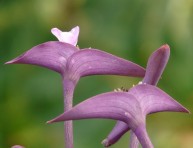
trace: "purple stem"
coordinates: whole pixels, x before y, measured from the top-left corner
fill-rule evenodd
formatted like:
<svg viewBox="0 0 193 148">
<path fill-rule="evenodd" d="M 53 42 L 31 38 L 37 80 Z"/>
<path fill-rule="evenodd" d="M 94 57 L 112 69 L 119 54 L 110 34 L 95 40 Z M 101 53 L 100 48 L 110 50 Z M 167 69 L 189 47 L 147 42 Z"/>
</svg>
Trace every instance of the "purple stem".
<svg viewBox="0 0 193 148">
<path fill-rule="evenodd" d="M 64 77 L 63 84 L 63 93 L 65 98 L 64 99 L 64 110 L 65 112 L 71 109 L 73 104 L 73 95 L 74 89 L 76 85 L 76 82 L 70 81 L 72 80 L 66 79 Z M 65 121 L 64 124 L 65 142 L 65 148 L 71 148 L 75 147 L 73 145 L 73 125 L 72 121 Z"/>
<path fill-rule="evenodd" d="M 152 144 L 150 139 L 148 135 L 144 124 L 142 124 L 142 125 L 137 127 L 134 132 L 133 135 L 136 135 L 138 138 L 138 139 L 140 142 L 143 148 L 154 148 L 153 144 Z M 136 143 L 135 143 L 134 147 L 135 145 L 137 147 L 138 144 Z M 132 137 L 135 138 L 134 136 Z M 134 140 L 136 142 L 138 142 L 136 141 Z"/>
<path fill-rule="evenodd" d="M 134 132 L 132 130 L 130 133 L 130 148 L 138 148 L 139 142 Z"/>
<path fill-rule="evenodd" d="M 102 143 L 105 147 L 109 147 L 110 146 L 119 140 L 122 136 L 123 135 L 129 130 L 129 128 L 125 122 L 124 122 L 121 121 L 117 122 L 113 130 L 115 131 L 113 132 L 111 132 L 106 139 L 103 140 Z"/>
</svg>

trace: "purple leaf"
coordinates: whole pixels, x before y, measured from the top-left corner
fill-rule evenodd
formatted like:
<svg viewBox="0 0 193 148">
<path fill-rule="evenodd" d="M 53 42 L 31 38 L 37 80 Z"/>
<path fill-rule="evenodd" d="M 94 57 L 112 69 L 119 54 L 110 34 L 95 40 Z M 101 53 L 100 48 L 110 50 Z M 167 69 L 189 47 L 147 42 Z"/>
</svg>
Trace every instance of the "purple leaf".
<svg viewBox="0 0 193 148">
<path fill-rule="evenodd" d="M 92 118 L 106 118 L 124 121 L 124 122 L 128 122 L 128 120 L 132 120 L 132 115 L 133 117 L 136 113 L 142 115 L 139 103 L 135 97 L 125 92 L 108 92 L 110 93 L 106 93 L 95 96 L 82 102 L 68 111 L 57 117 L 49 122 L 49 123 L 63 121 L 70 120 L 74 120 Z"/>
<path fill-rule="evenodd" d="M 168 45 L 167 44 L 160 47 L 160 48 L 153 53 L 152 54 L 148 60 L 147 66 L 146 68 L 146 72 L 145 76 L 143 80 L 143 83 L 145 83 L 153 85 L 157 85 L 158 82 L 160 78 L 169 59 L 170 53 L 170 49 Z"/>
<path fill-rule="evenodd" d="M 77 49 L 75 46 L 57 41 L 50 41 L 36 46 L 32 48 L 20 56 L 8 62 L 5 63 L 8 64 L 31 64 L 40 66 L 45 67 L 60 73 L 64 73 L 66 69 L 66 66 L 67 60 L 74 52 L 78 51 L 78 47 Z"/>
<path fill-rule="evenodd" d="M 82 49 L 74 54 L 70 57 L 67 64 L 69 71 L 69 73 L 73 73 L 73 75 L 85 76 L 92 75 L 120 75 L 124 76 L 143 77 L 145 73 L 145 72 L 144 68 L 136 64 L 131 62 L 115 56 L 106 52 L 95 49 Z"/>
</svg>

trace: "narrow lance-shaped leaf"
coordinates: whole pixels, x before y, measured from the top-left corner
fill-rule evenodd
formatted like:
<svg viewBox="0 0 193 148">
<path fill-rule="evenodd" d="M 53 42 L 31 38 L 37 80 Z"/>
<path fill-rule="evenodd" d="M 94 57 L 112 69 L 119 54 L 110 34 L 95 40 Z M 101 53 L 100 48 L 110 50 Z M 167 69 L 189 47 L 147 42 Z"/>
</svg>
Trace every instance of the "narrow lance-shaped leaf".
<svg viewBox="0 0 193 148">
<path fill-rule="evenodd" d="M 129 76 L 140 77 L 144 76 L 145 72 L 145 70 L 140 66 L 134 63 L 115 56 L 106 52 L 95 49 L 83 49 L 74 54 L 70 57 L 67 64 L 69 72 L 70 73 L 71 73 L 74 75 L 84 76 L 95 75 L 116 75 Z"/>
<path fill-rule="evenodd" d="M 106 93 L 95 96 L 88 99 L 87 99 L 74 107 L 70 110 L 62 114 L 54 119 L 50 121 L 47 122 L 49 123 L 63 121 L 70 120 L 74 120 L 92 118 L 107 118 L 111 119 L 120 120 L 119 119 L 125 122 L 127 122 L 129 114 L 132 114 L 129 116 L 134 116 L 135 113 L 141 113 L 140 107 L 138 102 L 135 98 L 135 97 L 127 93 L 123 92 L 108 92 L 110 93 Z M 129 113 L 126 117 L 125 113 Z M 127 107 L 130 106 L 129 108 Z"/>
<path fill-rule="evenodd" d="M 158 82 L 164 70 L 169 59 L 170 53 L 170 49 L 168 45 L 167 44 L 162 46 L 154 52 L 152 54 L 148 60 L 148 63 L 147 64 L 145 76 L 142 82 L 145 83 L 153 85 L 157 85 Z"/>
<path fill-rule="evenodd" d="M 75 46 L 70 45 L 70 44 L 57 41 L 50 41 L 36 46 L 32 48 L 20 56 L 6 63 L 7 64 L 31 64 L 40 66 L 48 68 L 57 72 L 61 73 L 65 72 L 66 68 L 67 59 L 75 52 L 78 50 Z"/>
</svg>

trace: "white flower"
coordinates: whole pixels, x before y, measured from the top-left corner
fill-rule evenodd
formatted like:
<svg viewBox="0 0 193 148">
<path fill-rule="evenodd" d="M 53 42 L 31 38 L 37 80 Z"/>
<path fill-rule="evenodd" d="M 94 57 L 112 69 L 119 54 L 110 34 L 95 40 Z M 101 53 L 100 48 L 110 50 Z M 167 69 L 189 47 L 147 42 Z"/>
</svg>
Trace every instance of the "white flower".
<svg viewBox="0 0 193 148">
<path fill-rule="evenodd" d="M 59 41 L 71 44 L 72 45 L 76 46 L 78 41 L 79 31 L 79 26 L 74 27 L 71 31 L 67 32 L 63 32 L 57 28 L 52 28 L 51 31 L 54 36 L 56 36 Z"/>
</svg>

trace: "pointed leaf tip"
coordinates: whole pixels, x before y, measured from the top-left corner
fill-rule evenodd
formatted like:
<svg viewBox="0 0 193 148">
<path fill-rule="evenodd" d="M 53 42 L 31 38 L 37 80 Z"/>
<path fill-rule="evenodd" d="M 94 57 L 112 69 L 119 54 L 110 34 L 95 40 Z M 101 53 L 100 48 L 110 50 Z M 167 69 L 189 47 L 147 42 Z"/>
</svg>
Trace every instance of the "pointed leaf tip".
<svg viewBox="0 0 193 148">
<path fill-rule="evenodd" d="M 161 46 L 161 48 L 169 50 L 170 48 L 171 47 L 167 44 L 165 44 Z"/>
<path fill-rule="evenodd" d="M 109 147 L 110 145 L 108 139 L 104 139 L 101 143 L 104 147 Z"/>
<path fill-rule="evenodd" d="M 52 120 L 50 120 L 45 123 L 47 124 L 51 124 L 52 122 Z"/>
<path fill-rule="evenodd" d="M 7 62 L 3 63 L 6 64 L 12 64 L 16 63 L 14 62 L 18 60 L 14 59 L 12 60 L 11 60 Z"/>
</svg>

